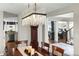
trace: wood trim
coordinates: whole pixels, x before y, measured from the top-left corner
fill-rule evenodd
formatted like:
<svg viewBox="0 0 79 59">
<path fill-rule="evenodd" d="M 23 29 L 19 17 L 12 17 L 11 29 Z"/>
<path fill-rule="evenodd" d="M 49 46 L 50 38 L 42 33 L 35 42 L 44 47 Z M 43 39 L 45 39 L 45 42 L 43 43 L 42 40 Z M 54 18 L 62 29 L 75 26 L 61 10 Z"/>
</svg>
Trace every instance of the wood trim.
<svg viewBox="0 0 79 59">
<path fill-rule="evenodd" d="M 23 19 L 24 19 L 34 14 L 38 15 L 42 15 L 46 16 L 48 14 L 38 13 L 32 13 L 22 18 Z"/>
</svg>

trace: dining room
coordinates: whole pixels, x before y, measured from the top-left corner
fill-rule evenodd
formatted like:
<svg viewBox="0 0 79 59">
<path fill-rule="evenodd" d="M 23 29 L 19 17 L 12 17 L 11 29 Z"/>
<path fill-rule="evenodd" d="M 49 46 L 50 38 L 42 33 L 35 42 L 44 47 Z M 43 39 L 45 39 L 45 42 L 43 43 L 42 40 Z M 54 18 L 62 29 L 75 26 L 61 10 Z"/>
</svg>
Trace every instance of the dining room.
<svg viewBox="0 0 79 59">
<path fill-rule="evenodd" d="M 72 4 L 64 4 L 58 3 L 60 4 L 47 3 L 43 4 L 45 3 L 31 3 L 13 4 L 11 5 L 11 3 L 9 4 L 4 4 L 6 3 L 2 4 L 1 5 L 5 7 L 5 5 L 7 5 L 6 8 L 7 11 L 2 12 L 4 17 L 2 22 L 3 23 L 1 27 L 2 28 L 1 30 L 3 31 L 1 31 L 4 35 L 0 36 L 3 38 L 4 38 L 4 43 L 5 41 L 4 46 L 1 46 L 1 47 L 3 51 L 1 51 L 1 55 L 4 56 L 2 55 L 11 56 L 73 56 L 74 54 L 74 47 L 75 43 L 73 42 L 74 38 L 73 31 L 74 28 L 73 27 L 74 24 L 73 17 L 74 12 L 69 12 L 62 14 L 61 12 L 60 15 L 55 14 L 54 11 L 57 10 L 63 9 L 63 8 L 72 6 Z M 11 8 L 10 6 L 10 4 L 12 7 L 13 5 L 12 9 L 8 9 Z M 2 43 L 3 41 L 1 41 L 1 45 Z M 55 5 L 56 7 L 52 6 Z M 56 8 L 57 6 L 58 8 L 58 9 Z M 15 13 L 12 13 L 13 12 Z"/>
</svg>

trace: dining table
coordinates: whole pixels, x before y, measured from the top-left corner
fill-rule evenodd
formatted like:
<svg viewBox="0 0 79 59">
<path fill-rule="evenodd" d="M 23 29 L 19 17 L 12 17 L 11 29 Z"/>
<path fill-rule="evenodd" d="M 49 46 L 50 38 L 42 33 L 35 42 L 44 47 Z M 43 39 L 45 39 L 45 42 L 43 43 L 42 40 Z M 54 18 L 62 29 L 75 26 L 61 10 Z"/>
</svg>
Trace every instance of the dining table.
<svg viewBox="0 0 79 59">
<path fill-rule="evenodd" d="M 18 51 L 23 55 L 21 56 L 29 56 L 26 52 L 25 54 L 25 49 L 29 46 L 19 46 L 21 47 L 17 47 Z M 37 51 L 34 52 L 38 54 L 38 56 L 44 56 L 42 54 Z"/>
</svg>

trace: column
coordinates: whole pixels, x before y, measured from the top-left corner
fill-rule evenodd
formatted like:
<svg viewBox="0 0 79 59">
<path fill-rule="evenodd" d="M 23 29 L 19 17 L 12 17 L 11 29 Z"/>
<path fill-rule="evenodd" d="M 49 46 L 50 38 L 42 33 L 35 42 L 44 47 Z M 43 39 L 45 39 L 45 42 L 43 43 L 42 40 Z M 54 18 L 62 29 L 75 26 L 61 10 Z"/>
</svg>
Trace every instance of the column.
<svg viewBox="0 0 79 59">
<path fill-rule="evenodd" d="M 67 34 L 67 41 L 70 41 L 70 31 L 68 31 Z M 69 30 L 69 22 L 67 22 L 67 30 Z"/>
<path fill-rule="evenodd" d="M 58 22 L 56 20 L 54 23 L 54 33 L 55 31 L 54 36 L 54 42 L 57 43 L 58 41 Z"/>
<path fill-rule="evenodd" d="M 0 52 L 3 52 L 5 48 L 5 36 L 3 28 L 3 12 L 0 12 Z"/>
<path fill-rule="evenodd" d="M 41 47 L 42 38 L 44 40 L 42 37 L 45 36 L 43 34 L 42 25 L 39 25 L 38 28 L 38 39 L 39 47 Z"/>
<path fill-rule="evenodd" d="M 44 35 L 45 31 L 45 25 L 42 25 L 42 42 L 46 41 L 45 40 L 45 33 Z"/>
<path fill-rule="evenodd" d="M 48 19 L 46 19 L 45 22 L 45 31 L 44 36 L 45 34 L 44 42 L 45 42 L 49 43 L 48 38 Z"/>
</svg>

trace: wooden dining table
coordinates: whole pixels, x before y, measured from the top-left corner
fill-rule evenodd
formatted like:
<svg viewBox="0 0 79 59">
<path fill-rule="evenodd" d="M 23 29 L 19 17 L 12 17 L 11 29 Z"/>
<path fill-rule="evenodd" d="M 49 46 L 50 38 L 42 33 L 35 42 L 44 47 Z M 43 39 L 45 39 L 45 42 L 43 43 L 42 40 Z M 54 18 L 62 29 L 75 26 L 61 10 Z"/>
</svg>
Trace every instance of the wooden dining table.
<svg viewBox="0 0 79 59">
<path fill-rule="evenodd" d="M 6 56 L 29 56 L 24 52 L 25 49 L 28 45 L 26 45 L 25 43 L 18 44 L 16 47 L 13 47 L 13 45 L 15 45 L 14 41 L 13 43 L 11 42 L 11 44 L 7 44 L 7 48 L 9 48 L 9 50 L 6 52 Z M 45 50 L 45 49 L 42 48 L 42 47 L 38 47 L 38 49 L 37 50 L 35 50 L 38 55 L 38 56 L 49 56 L 49 54 L 48 51 Z M 14 51 L 12 51 L 13 48 L 15 48 L 15 50 Z M 10 52 L 9 55 L 8 52 Z M 11 50 L 11 51 L 8 51 Z M 9 47 L 8 46 L 9 46 Z M 10 47 L 11 46 L 11 47 Z M 10 48 L 11 48 L 11 49 Z"/>
<path fill-rule="evenodd" d="M 30 56 L 26 53 L 25 52 L 25 48 L 26 50 L 27 46 L 23 47 L 17 47 L 18 51 L 20 52 L 22 56 Z M 38 54 L 38 56 L 44 56 L 42 54 L 37 51 L 34 52 Z"/>
</svg>

